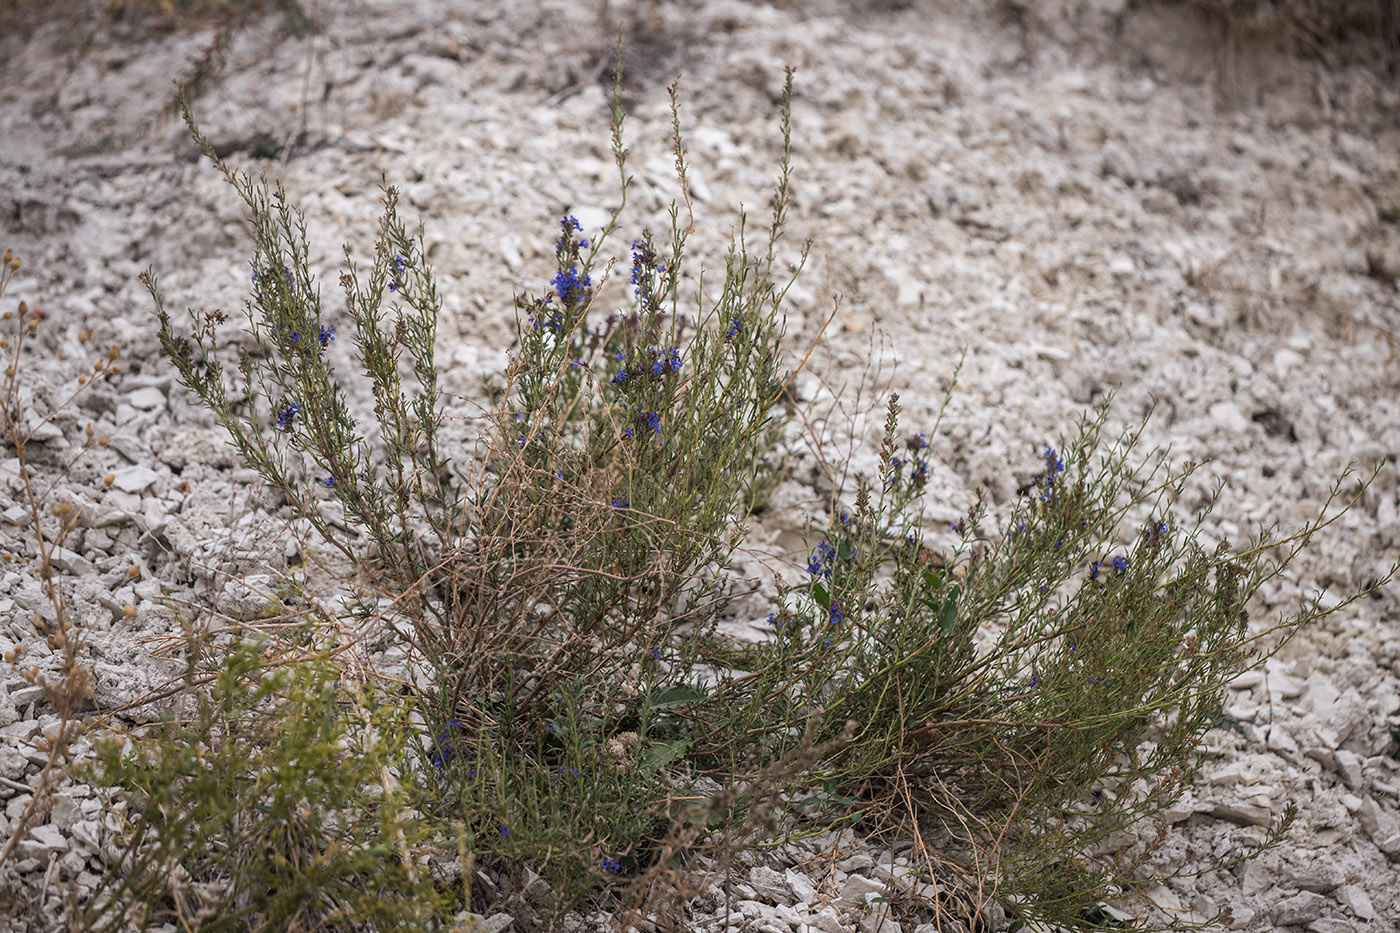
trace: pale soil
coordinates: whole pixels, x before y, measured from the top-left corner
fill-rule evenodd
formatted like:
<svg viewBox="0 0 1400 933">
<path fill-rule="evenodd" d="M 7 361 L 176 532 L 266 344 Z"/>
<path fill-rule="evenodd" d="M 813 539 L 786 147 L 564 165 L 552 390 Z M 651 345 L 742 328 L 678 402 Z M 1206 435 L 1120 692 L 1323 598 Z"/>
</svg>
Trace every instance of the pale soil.
<svg viewBox="0 0 1400 933">
<path fill-rule="evenodd" d="M 984 489 L 995 512 L 1037 471 L 1037 453 L 1118 386 L 1112 421 L 1132 424 L 1156 401 L 1146 438 L 1206 465 L 1186 505 L 1200 505 L 1215 478 L 1228 483 L 1207 535 L 1241 543 L 1261 526 L 1296 527 L 1315 513 L 1347 463 L 1386 465 L 1355 511 L 1323 534 L 1258 608 L 1261 623 L 1323 585 L 1343 594 L 1381 573 L 1400 548 L 1400 367 L 1395 333 L 1400 320 L 1400 95 L 1394 77 L 1358 44 L 1303 58 L 1268 40 L 1227 41 L 1212 23 L 1179 6 L 1094 0 L 995 5 L 917 0 L 909 4 L 703 0 L 639 9 L 613 2 L 614 24 L 636 23 L 626 57 L 635 208 L 616 253 L 646 224 L 659 229 L 674 188 L 665 85 L 678 71 L 697 218 L 696 259 L 717 263 L 741 202 L 761 227 L 779 152 L 777 105 L 785 63 L 798 67 L 789 259 L 803 237 L 815 243 L 790 305 L 791 348 L 799 355 L 841 303 L 797 387 L 838 445 L 848 444 L 846 412 L 898 390 L 910 431 L 928 425 L 961 351 L 967 358 L 939 438 L 929 527 L 942 530 Z M 305 41 L 278 38 L 275 17 L 250 29 L 233 48 L 226 77 L 196 103 L 203 129 L 238 164 L 275 174 L 305 213 L 328 308 L 335 308 L 342 241 L 365 253 L 381 171 L 422 219 L 446 304 L 440 363 L 449 391 L 479 401 L 483 376 L 501 372 L 513 331 L 512 293 L 546 288 L 556 218 L 567 211 L 594 225 L 617 197 L 602 71 L 611 41 L 594 4 L 418 1 L 311 5 L 324 29 Z M 157 477 L 134 492 L 158 535 L 94 528 L 83 548 L 94 581 L 139 557 L 149 577 L 202 598 L 223 591 L 229 577 L 282 561 L 280 545 L 229 558 L 231 499 L 247 482 L 158 356 L 149 300 L 135 278 L 148 265 L 161 276 L 170 307 L 239 307 L 249 272 L 239 204 L 169 117 L 170 85 L 208 34 L 148 37 L 129 27 L 68 25 L 0 39 L 0 236 L 26 263 L 6 297 L 45 307 L 54 356 L 35 363 L 35 381 L 56 385 L 84 365 L 89 347 L 120 346 L 126 373 L 80 403 L 76 427 L 94 419 L 115 443 L 72 473 L 77 493 L 116 467 L 149 466 Z M 1305 632 L 1226 702 L 1247 733 L 1211 733 L 1215 751 L 1194 795 L 1180 809 L 1161 867 L 1185 868 L 1247 843 L 1292 800 L 1303 812 L 1286 844 L 1249 867 L 1174 881 L 1155 894 L 1187 918 L 1233 906 L 1238 929 L 1400 929 L 1400 767 L 1388 729 L 1400 723 L 1400 622 L 1393 587 Z M 108 619 L 91 586 L 86 592 L 109 704 L 162 676 L 132 646 L 168 622 L 151 603 L 133 626 Z M 800 468 L 754 533 L 754 546 L 799 560 L 801 521 L 822 504 Z M 11 642 L 34 642 L 21 573 L 0 582 Z M 854 468 L 873 465 L 875 421 L 860 422 Z M 7 733 L 17 749 L 35 712 L 21 702 Z M 294 142 L 285 161 L 255 161 L 250 149 Z M 25 534 L 5 524 L 6 546 L 20 548 Z"/>
</svg>

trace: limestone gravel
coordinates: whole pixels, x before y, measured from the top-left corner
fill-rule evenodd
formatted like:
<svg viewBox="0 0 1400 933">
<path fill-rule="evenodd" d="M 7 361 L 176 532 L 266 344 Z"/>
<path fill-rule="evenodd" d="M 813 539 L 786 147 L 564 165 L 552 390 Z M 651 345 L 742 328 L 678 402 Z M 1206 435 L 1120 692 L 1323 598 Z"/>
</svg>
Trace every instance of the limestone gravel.
<svg viewBox="0 0 1400 933">
<path fill-rule="evenodd" d="M 636 42 L 626 94 L 637 181 L 631 229 L 662 227 L 671 186 L 664 84 L 679 71 L 699 223 L 695 257 L 717 266 L 737 204 L 764 205 L 777 154 L 774 101 L 785 63 L 798 65 L 791 242 L 815 238 L 807 272 L 789 296 L 793 348 L 815 338 L 840 292 L 841 311 L 795 386 L 834 446 L 856 441 L 855 468 L 873 469 L 876 423 L 823 416 L 841 389 L 899 390 L 910 428 L 930 422 L 959 353 L 968 356 L 935 449 L 929 484 L 934 538 L 985 489 L 994 515 L 1035 471 L 1037 452 L 1117 386 L 1114 420 L 1130 424 L 1156 403 L 1145 440 L 1206 464 L 1185 501 L 1203 504 L 1217 478 L 1229 484 L 1206 536 L 1240 545 L 1260 527 L 1295 527 L 1317 512 L 1346 463 L 1388 465 L 1360 504 L 1260 595 L 1261 623 L 1326 587 L 1342 593 L 1376 576 L 1400 549 L 1400 344 L 1400 169 L 1400 88 L 1349 46 L 1321 61 L 1257 38 L 1221 36 L 1184 4 L 1081 0 L 1037 4 L 695 1 L 684 5 L 613 1 L 606 24 L 595 4 L 360 0 L 354 4 L 308 4 L 322 27 L 301 42 L 277 35 L 275 17 L 254 23 L 230 48 L 227 75 L 196 103 L 210 140 L 240 165 L 273 171 L 307 212 L 314 268 L 333 283 L 343 241 L 365 255 L 380 171 L 402 188 L 408 213 L 420 212 L 445 301 L 439 364 L 447 392 L 479 403 L 483 377 L 502 374 L 513 331 L 511 295 L 548 281 L 552 221 L 565 211 L 596 228 L 613 198 L 602 69 L 615 25 L 646 19 L 672 42 Z M 7 296 L 47 309 L 23 378 L 35 476 L 83 509 L 52 563 L 68 576 L 77 621 L 90 635 L 94 702 L 127 722 L 153 721 L 162 710 L 141 700 L 179 669 L 157 649 L 180 630 L 167 601 L 214 606 L 228 618 L 251 620 L 275 609 L 276 579 L 294 557 L 333 558 L 291 535 L 207 416 L 171 383 L 137 273 L 149 264 L 162 278 L 170 307 L 237 309 L 247 286 L 246 234 L 235 197 L 193 153 L 162 91 L 210 35 L 142 32 L 122 20 L 0 38 L 0 233 L 25 261 Z M 1236 929 L 1393 929 L 1400 912 L 1400 628 L 1393 589 L 1341 611 L 1231 686 L 1199 780 L 1165 815 L 1173 833 L 1152 867 L 1179 873 L 1151 893 L 1190 920 L 1229 904 Z M 893 852 L 847 840 L 839 877 L 791 856 L 750 870 L 743 899 L 691 907 L 693 928 L 782 931 L 931 929 L 855 906 L 909 873 Z M 74 787 L 24 839 L 6 877 L 35 905 L 10 928 L 44 930 L 70 880 L 90 891 L 112 850 L 86 788 Z M 50 675 L 60 661 L 45 642 L 53 608 L 34 577 L 37 558 L 18 462 L 0 451 L 0 550 L 18 556 L 0 572 L 0 640 Z M 0 839 L 14 831 L 37 770 L 34 738 L 51 716 L 40 689 L 0 673 Z M 754 547 L 796 558 L 802 521 L 827 493 L 811 462 L 801 459 L 751 533 Z M 1261 834 L 1291 801 L 1301 813 L 1284 846 L 1245 866 L 1193 875 Z M 47 423 L 41 417 L 110 345 L 126 367 Z M 65 469 L 89 422 L 108 442 Z M 252 152 L 268 140 L 291 146 L 276 164 Z M 466 418 L 448 425 L 464 445 L 475 430 Z M 1006 928 L 996 904 L 986 905 L 986 928 Z M 348 347 L 335 345 L 333 363 L 353 372 Z M 328 316 L 344 314 L 325 289 Z"/>
</svg>

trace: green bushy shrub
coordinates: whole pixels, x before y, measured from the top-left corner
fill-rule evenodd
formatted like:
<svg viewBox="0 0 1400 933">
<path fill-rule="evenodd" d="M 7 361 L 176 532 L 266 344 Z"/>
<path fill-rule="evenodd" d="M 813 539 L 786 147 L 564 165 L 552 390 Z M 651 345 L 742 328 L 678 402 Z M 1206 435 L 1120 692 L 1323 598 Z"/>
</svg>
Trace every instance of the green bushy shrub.
<svg viewBox="0 0 1400 933">
<path fill-rule="evenodd" d="M 96 896 L 74 918 L 80 930 L 144 929 L 168 921 L 199 930 L 294 930 L 360 928 L 419 930 L 440 928 L 449 909 L 413 845 L 424 841 L 424 831 L 395 776 L 407 740 L 400 713 L 361 690 L 346 693 L 331 653 L 321 648 L 271 661 L 267 639 L 240 639 L 218 648 L 211 666 L 203 656 L 211 647 L 190 636 L 188 678 L 194 710 L 138 732 L 102 739 L 97 760 L 81 776 L 121 792 L 111 844 L 118 855 Z"/>
<path fill-rule="evenodd" d="M 183 382 L 218 417 L 244 458 L 292 508 L 391 600 L 393 623 L 407 633 L 417 676 L 410 697 L 423 742 L 410 748 L 399 766 L 412 805 L 443 851 L 466 851 L 491 890 L 473 889 L 477 908 L 502 905 L 545 921 L 605 890 L 644 910 L 693 863 L 820 828 L 902 833 L 918 842 L 915 877 L 1000 897 L 1021 920 L 1096 926 L 1111 889 L 1129 889 L 1153 842 L 1126 836 L 1114 853 L 1095 856 L 1107 839 L 1151 820 L 1190 778 L 1202 736 L 1218 716 L 1221 687 L 1253 659 L 1264 637 L 1247 629 L 1248 600 L 1335 514 L 1286 539 L 1263 533 L 1243 551 L 1206 550 L 1197 542 L 1204 515 L 1184 515 L 1176 500 L 1191 469 L 1173 472 L 1164 456 L 1138 456 L 1133 433 L 1101 438 L 1107 408 L 1088 418 L 1068 444 L 1044 450 L 1044 469 L 1003 528 L 978 508 L 955 526 L 962 542 L 951 554 L 927 547 L 922 510 L 929 434 L 902 436 L 897 399 L 890 400 L 878 475 L 848 478 L 836 492 L 805 579 L 774 596 L 773 639 L 755 646 L 718 638 L 715 625 L 734 604 L 724 570 L 779 470 L 790 379 L 784 355 L 782 300 L 795 272 L 779 272 L 789 188 L 791 72 L 781 119 L 783 156 L 768 229 L 754 243 L 742 215 L 713 300 L 684 295 L 682 270 L 694 221 L 674 85 L 671 88 L 679 198 L 670 211 L 669 230 L 640 231 L 630 246 L 630 293 L 619 311 L 604 283 L 630 181 L 619 101 L 613 111 L 613 150 L 621 178 L 618 210 L 602 232 L 563 218 L 555 241 L 556 272 L 550 290 L 518 299 L 518 338 L 486 439 L 477 451 L 446 450 L 441 436 L 447 414 L 432 359 L 441 304 L 420 237 L 411 236 L 386 188 L 373 259 L 358 265 L 347 253 L 344 317 L 323 305 L 308 266 L 304 219 L 281 188 L 219 160 L 190 119 L 193 135 L 248 207 L 255 238 L 247 327 L 256 347 L 232 364 L 221 355 L 219 313 L 192 313 L 192 330 L 182 334 L 149 277 L 161 339 Z M 324 351 L 350 335 L 368 380 L 379 441 L 372 444 Z M 1267 630 L 1281 638 L 1339 606 L 1314 602 Z M 193 805 L 182 781 L 164 799 L 170 814 Z"/>
</svg>

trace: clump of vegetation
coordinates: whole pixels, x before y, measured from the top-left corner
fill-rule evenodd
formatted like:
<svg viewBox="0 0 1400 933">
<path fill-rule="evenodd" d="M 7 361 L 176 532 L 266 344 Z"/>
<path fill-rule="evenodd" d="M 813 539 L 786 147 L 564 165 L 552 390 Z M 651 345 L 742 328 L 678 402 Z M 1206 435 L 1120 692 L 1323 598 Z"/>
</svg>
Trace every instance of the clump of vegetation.
<svg viewBox="0 0 1400 933">
<path fill-rule="evenodd" d="M 268 640 L 238 638 L 217 648 L 190 634 L 187 679 L 193 710 L 176 709 L 163 723 L 127 736 L 107 736 L 100 744 L 97 762 L 80 770 L 80 776 L 119 790 L 111 870 L 93 899 L 77 911 L 76 928 L 87 930 L 143 929 L 166 922 L 201 930 L 374 928 L 417 931 L 438 928 L 451 909 L 416 847 L 425 842 L 426 828 L 409 807 L 409 795 L 393 776 L 407 740 L 398 711 L 362 690 L 346 691 L 331 652 L 316 647 L 316 633 L 306 635 L 311 647 L 300 654 L 279 649 L 275 664 L 264 656 Z"/>
<path fill-rule="evenodd" d="M 1114 856 L 1092 856 L 1111 835 L 1149 823 L 1189 780 L 1224 687 L 1261 649 L 1331 611 L 1315 601 L 1261 633 L 1249 630 L 1247 604 L 1339 511 L 1331 506 L 1296 535 L 1263 532 L 1242 551 L 1199 544 L 1203 513 L 1185 515 L 1177 500 L 1192 469 L 1137 450 L 1134 431 L 1104 439 L 1106 408 L 1087 418 L 1067 444 L 1045 448 L 1042 470 L 1003 526 L 978 508 L 954 526 L 961 544 L 946 554 L 929 547 L 921 507 L 934 432 L 904 433 L 897 398 L 890 398 L 877 476 L 847 476 L 818 526 L 804 581 L 774 594 L 771 641 L 742 646 L 716 633 L 736 594 L 725 573 L 749 515 L 776 479 L 792 374 L 783 347 L 783 297 L 807 252 L 782 243 L 791 165 L 790 70 L 781 115 L 783 153 L 769 223 L 756 238 L 742 214 L 716 287 L 686 296 L 686 247 L 694 227 L 675 84 L 671 89 L 678 195 L 666 230 L 635 232 L 622 307 L 606 288 L 629 185 L 620 95 L 615 95 L 611 138 L 621 186 L 617 212 L 600 232 L 561 218 L 550 287 L 517 300 L 518 340 L 484 440 L 475 451 L 444 449 L 445 408 L 433 360 L 440 301 L 421 237 L 409 234 L 388 185 L 372 259 L 361 265 L 347 252 L 343 313 L 327 309 L 309 268 L 304 220 L 283 189 L 221 161 L 185 111 L 193 136 L 248 207 L 254 242 L 246 325 L 254 347 L 232 362 L 220 351 L 223 314 L 192 312 L 189 331 L 177 327 L 150 275 L 163 346 L 185 385 L 218 417 L 247 463 L 382 595 L 355 610 L 405 634 L 416 675 L 405 700 L 420 736 L 392 765 L 375 743 L 363 754 L 392 772 L 405 797 L 353 798 L 353 784 L 371 774 L 347 771 L 331 806 L 379 808 L 380 850 L 410 805 L 439 851 L 466 853 L 453 896 L 545 921 L 594 900 L 646 911 L 691 868 L 721 865 L 743 850 L 828 826 L 915 839 L 914 879 L 997 898 L 1021 921 L 1093 927 L 1115 922 L 1097 908 L 1112 890 L 1129 891 L 1155 840 L 1131 837 Z M 250 781 L 298 814 L 310 801 L 301 790 L 273 790 L 316 748 L 322 770 L 341 760 L 329 748 L 360 733 L 334 716 L 326 678 L 313 687 L 272 677 L 236 709 L 223 677 L 191 727 L 163 736 L 140 767 L 170 783 L 127 776 L 119 783 L 158 803 L 130 851 L 156 837 L 151 865 L 167 866 L 180 833 L 210 834 L 191 773 L 207 757 L 227 782 Z M 335 847 L 349 859 L 328 876 L 297 836 L 239 830 L 189 876 L 228 879 L 246 868 L 247 839 L 276 854 L 276 891 L 333 889 L 337 925 L 370 920 L 356 844 Z M 326 351 L 348 336 L 368 381 L 377 433 L 365 431 Z M 234 720 L 259 737 L 246 757 L 203 737 Z M 223 880 L 215 916 L 252 929 L 250 904 Z M 322 731 L 270 731 L 263 717 L 285 718 L 296 696 Z M 427 891 L 409 864 L 380 880 L 411 901 Z M 131 889 L 148 910 L 168 909 L 187 893 L 149 885 Z M 980 903 L 951 897 L 930 904 L 933 916 L 968 920 Z M 252 656 L 230 668 L 251 677 Z"/>
</svg>

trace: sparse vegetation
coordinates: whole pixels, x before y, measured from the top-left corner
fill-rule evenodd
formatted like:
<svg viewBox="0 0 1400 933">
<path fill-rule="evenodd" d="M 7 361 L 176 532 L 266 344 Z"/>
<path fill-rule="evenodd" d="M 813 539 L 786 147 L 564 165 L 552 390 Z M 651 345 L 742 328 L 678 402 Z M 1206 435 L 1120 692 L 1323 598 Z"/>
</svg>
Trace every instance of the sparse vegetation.
<svg viewBox="0 0 1400 933">
<path fill-rule="evenodd" d="M 471 913 L 511 912 L 520 928 L 558 926 L 569 911 L 603 908 L 619 919 L 664 918 L 742 859 L 828 829 L 910 843 L 904 910 L 970 927 L 994 900 L 1019 930 L 1129 928 L 1103 904 L 1132 900 L 1168 830 L 1153 822 L 1192 780 L 1227 683 L 1308 625 L 1391 581 L 1395 571 L 1346 598 L 1308 602 L 1270 624 L 1250 624 L 1252 598 L 1359 500 L 1375 474 L 1339 476 L 1322 511 L 1301 529 L 1263 528 L 1241 547 L 1207 546 L 1202 531 L 1217 501 L 1187 509 L 1182 493 L 1197 467 L 1139 445 L 1142 425 L 1112 433 L 1107 402 L 1062 439 L 1043 438 L 1041 466 L 1013 508 L 995 516 L 979 505 L 952 525 L 958 545 L 941 549 L 924 506 L 939 424 L 906 426 L 898 396 L 889 396 L 876 470 L 838 475 L 827 510 L 809 523 L 805 570 L 777 575 L 765 642 L 738 642 L 720 631 L 747 593 L 732 569 L 748 520 L 781 480 L 800 405 L 791 388 L 809 349 L 788 346 L 783 304 L 811 246 L 784 240 L 793 155 L 790 70 L 779 117 L 782 153 L 770 212 L 760 224 L 740 214 L 722 270 L 689 275 L 690 239 L 709 224 L 692 205 L 678 83 L 670 88 L 677 193 L 665 230 L 634 229 L 628 217 L 629 164 L 619 74 L 610 125 L 619 186 L 615 212 L 599 231 L 566 214 L 551 232 L 555 269 L 515 300 L 516 342 L 477 446 L 459 450 L 445 439 L 450 410 L 434 359 L 442 301 L 421 235 L 400 217 L 399 191 L 386 182 L 372 257 L 347 256 L 335 302 L 323 299 L 294 194 L 214 152 L 181 97 L 191 135 L 246 208 L 253 239 L 245 322 L 213 310 L 170 313 L 153 272 L 146 273 L 163 348 L 183 387 L 212 414 L 279 504 L 346 560 L 337 602 L 308 603 L 290 578 L 267 610 L 287 625 L 215 629 L 183 616 L 185 673 L 161 722 L 126 729 L 82 716 L 91 692 L 61 573 L 62 547 L 85 503 L 59 502 L 30 477 L 27 450 L 48 424 L 22 396 L 21 354 L 43 321 L 27 304 L 4 314 L 0 430 L 19 467 L 37 557 L 29 566 L 52 605 L 34 617 L 54 655 L 45 669 L 12 652 L 5 659 L 45 692 L 57 725 L 34 744 L 47 757 L 0 867 L 67 774 L 103 788 L 106 873 L 92 899 L 70 898 L 67 921 L 77 930 L 472 929 Z M 350 632 L 372 632 L 407 674 L 349 663 Z M 1243 861 L 1280 841 L 1291 811 L 1231 857 Z M 56 410 L 120 364 L 105 351 Z M 71 763 L 74 742 L 93 735 L 96 759 Z M 356 366 L 335 368 L 327 351 L 348 341 Z M 1137 929 L 1180 926 L 1147 908 Z M 268 3 L 217 4 L 246 17 Z M 106 442 L 88 427 L 78 456 Z M 5 253 L 0 294 L 19 262 Z M 1188 280 L 1207 282 L 1233 253 Z"/>
<path fill-rule="evenodd" d="M 914 837 L 919 877 L 1001 900 L 1023 922 L 1096 926 L 1109 890 L 1128 891 L 1156 840 L 1129 834 L 1174 799 L 1194 770 L 1200 738 L 1218 717 L 1221 687 L 1269 646 L 1332 610 L 1316 602 L 1251 635 L 1245 605 L 1339 510 L 1286 537 L 1266 530 L 1240 552 L 1196 543 L 1202 515 L 1182 514 L 1176 499 L 1193 468 L 1136 449 L 1135 432 L 1102 438 L 1106 408 L 1089 417 L 1067 444 L 1044 449 L 1044 469 L 1000 528 L 978 508 L 955 526 L 963 544 L 947 555 L 926 547 L 920 508 L 933 432 L 903 435 L 897 398 L 890 399 L 878 476 L 846 476 L 814 538 L 805 581 L 774 594 L 772 641 L 734 645 L 715 631 L 732 597 L 724 570 L 777 465 L 784 399 L 782 239 L 792 149 L 786 102 L 782 120 L 784 152 L 770 220 L 756 247 L 741 216 L 716 300 L 691 306 L 680 292 L 687 241 L 694 228 L 676 86 L 671 87 L 678 193 L 665 234 L 641 231 L 631 243 L 630 293 L 614 312 L 603 259 L 622 222 L 629 178 L 619 102 L 611 129 L 622 194 L 611 221 L 597 233 L 564 216 L 555 240 L 556 273 L 547 292 L 518 299 L 518 340 L 487 438 L 478 452 L 446 451 L 438 436 L 444 413 L 432 361 L 439 297 L 420 242 L 399 219 L 396 190 L 387 186 L 373 261 L 363 268 L 349 257 L 341 280 L 350 327 L 338 334 L 307 266 L 304 221 L 281 187 L 227 165 L 190 129 L 247 206 L 256 236 L 247 324 L 258 345 L 232 368 L 220 357 L 220 316 L 198 313 L 181 333 L 150 278 L 167 356 L 270 486 L 389 596 L 420 673 L 410 693 L 425 740 L 399 774 L 443 850 L 463 849 L 494 880 L 492 893 L 472 892 L 480 909 L 502 905 L 546 921 L 595 898 L 644 909 L 697 845 L 717 857 L 826 825 Z M 349 338 L 371 382 L 381 447 L 371 446 L 323 353 L 332 340 Z M 1090 856 L 1115 833 L 1124 841 L 1110 856 Z M 334 500 L 353 534 L 327 521 Z M 1332 500 L 1355 501 L 1344 476 Z"/>
</svg>

